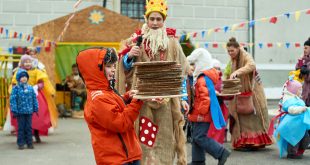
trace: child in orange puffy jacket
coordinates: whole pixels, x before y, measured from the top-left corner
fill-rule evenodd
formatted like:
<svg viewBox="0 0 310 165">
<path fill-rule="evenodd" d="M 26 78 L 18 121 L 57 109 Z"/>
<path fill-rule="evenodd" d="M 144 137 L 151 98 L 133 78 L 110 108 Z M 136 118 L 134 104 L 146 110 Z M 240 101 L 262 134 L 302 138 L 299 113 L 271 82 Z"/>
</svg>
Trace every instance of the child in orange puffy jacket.
<svg viewBox="0 0 310 165">
<path fill-rule="evenodd" d="M 84 116 L 89 128 L 91 135 L 91 139 L 97 165 L 139 165 L 142 154 L 139 142 L 134 129 L 134 122 L 137 118 L 139 114 L 139 111 L 143 103 L 142 101 L 131 98 L 135 92 L 131 91 L 125 94 L 123 99 L 114 88 L 114 81 L 115 67 L 117 60 L 117 56 L 114 49 L 104 48 L 91 48 L 79 52 L 76 61 L 80 74 L 86 85 L 87 93 L 87 99 L 84 111 Z M 130 104 L 126 105 L 125 102 Z"/>
<path fill-rule="evenodd" d="M 213 158 L 218 159 L 218 165 L 224 165 L 230 153 L 224 146 L 219 143 L 212 138 L 207 136 L 210 129 L 210 125 L 214 125 L 217 130 L 223 129 L 226 125 L 219 103 L 216 96 L 215 87 L 219 79 L 219 72 L 213 68 L 212 61 L 212 56 L 206 49 L 202 48 L 198 48 L 193 51 L 190 56 L 187 57 L 188 61 L 195 64 L 194 77 L 194 87 L 195 93 L 193 111 L 189 113 L 188 118 L 191 122 L 192 126 L 192 161 L 191 165 L 205 165 L 205 151 L 213 157 Z"/>
</svg>

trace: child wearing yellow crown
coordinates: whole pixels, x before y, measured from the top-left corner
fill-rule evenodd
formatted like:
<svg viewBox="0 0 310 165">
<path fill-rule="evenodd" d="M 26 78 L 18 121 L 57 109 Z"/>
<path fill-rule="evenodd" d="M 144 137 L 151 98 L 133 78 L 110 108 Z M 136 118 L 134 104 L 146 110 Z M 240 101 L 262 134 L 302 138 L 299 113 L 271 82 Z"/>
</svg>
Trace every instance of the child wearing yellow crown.
<svg viewBox="0 0 310 165">
<path fill-rule="evenodd" d="M 146 22 L 142 27 L 142 29 L 136 32 L 129 38 L 123 42 L 123 49 L 120 53 L 121 58 L 118 67 L 118 82 L 117 87 L 121 94 L 133 87 L 136 81 L 135 77 L 133 77 L 133 71 L 132 64 L 134 61 L 139 62 L 162 61 L 175 61 L 183 66 L 183 76 L 187 73 L 189 66 L 186 61 L 186 58 L 176 36 L 176 31 L 177 30 L 165 27 L 164 22 L 167 17 L 167 4 L 166 0 L 148 0 L 146 7 L 145 18 Z M 186 149 L 185 144 L 186 140 L 184 135 L 183 126 L 185 122 L 182 114 L 180 110 L 182 105 L 186 109 L 188 106 L 185 100 L 180 101 L 180 98 L 167 98 L 163 99 L 158 99 L 151 101 L 146 101 L 140 112 L 139 122 L 136 123 L 138 127 L 141 117 L 148 118 L 158 126 L 158 133 L 152 148 L 141 143 L 143 154 L 142 164 L 158 164 L 167 165 L 174 164 L 175 155 L 177 155 L 177 164 L 185 165 L 187 163 L 186 158 Z M 139 129 L 137 128 L 138 137 L 140 134 Z M 186 89 L 182 92 L 186 93 Z"/>
</svg>

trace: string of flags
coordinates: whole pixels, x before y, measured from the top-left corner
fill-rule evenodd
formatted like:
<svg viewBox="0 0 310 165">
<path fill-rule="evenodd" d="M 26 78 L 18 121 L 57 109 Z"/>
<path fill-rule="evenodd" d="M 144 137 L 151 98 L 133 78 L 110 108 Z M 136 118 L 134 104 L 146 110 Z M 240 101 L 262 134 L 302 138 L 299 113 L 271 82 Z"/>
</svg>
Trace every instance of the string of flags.
<svg viewBox="0 0 310 165">
<path fill-rule="evenodd" d="M 189 32 L 185 34 L 182 35 L 180 39 L 182 43 L 182 41 L 187 40 L 190 38 L 194 38 L 198 37 L 199 34 L 203 40 L 206 36 L 210 36 L 213 33 L 223 32 L 226 33 L 230 31 L 236 31 L 237 29 L 241 29 L 246 27 L 251 28 L 252 28 L 259 22 L 275 24 L 279 22 L 279 18 L 281 17 L 285 17 L 288 19 L 292 18 L 294 16 L 296 22 L 300 20 L 301 14 L 303 13 L 310 16 L 310 9 L 303 9 L 305 10 L 300 10 L 292 12 L 289 12 L 282 14 L 274 16 L 261 18 L 259 19 L 252 20 L 239 23 L 236 23 L 231 25 L 227 25 L 220 27 L 212 28 L 200 31 L 194 32 Z"/>
<path fill-rule="evenodd" d="M 39 47 L 44 47 L 46 52 L 50 51 L 52 46 L 56 46 L 56 42 L 49 40 L 34 36 L 30 34 L 26 34 L 21 32 L 19 32 L 0 26 L 0 39 L 17 39 L 17 40 L 29 42 L 32 45 L 39 45 Z"/>
<path fill-rule="evenodd" d="M 266 48 L 301 48 L 303 43 L 301 42 L 262 42 L 252 43 L 240 42 L 239 44 L 244 47 L 248 47 L 253 48 L 251 47 L 256 46 L 261 49 Z M 181 43 L 182 45 L 186 45 L 187 47 L 192 48 L 193 46 L 196 48 L 221 48 L 221 47 L 225 49 L 226 47 L 226 42 L 208 42 L 200 43 L 198 42 L 194 44 L 186 43 Z"/>
</svg>

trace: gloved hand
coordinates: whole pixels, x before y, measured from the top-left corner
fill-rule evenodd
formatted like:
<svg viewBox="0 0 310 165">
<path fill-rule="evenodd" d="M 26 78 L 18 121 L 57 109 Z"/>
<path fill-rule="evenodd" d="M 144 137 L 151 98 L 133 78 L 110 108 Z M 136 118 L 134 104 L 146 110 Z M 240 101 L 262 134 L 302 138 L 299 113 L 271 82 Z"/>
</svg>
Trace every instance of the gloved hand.
<svg viewBox="0 0 310 165">
<path fill-rule="evenodd" d="M 308 71 L 307 65 L 303 65 L 300 70 L 300 72 L 302 75 L 306 75 L 309 74 L 309 69 Z"/>
<path fill-rule="evenodd" d="M 34 85 L 33 88 L 36 95 L 37 97 L 38 95 L 38 85 Z"/>
</svg>

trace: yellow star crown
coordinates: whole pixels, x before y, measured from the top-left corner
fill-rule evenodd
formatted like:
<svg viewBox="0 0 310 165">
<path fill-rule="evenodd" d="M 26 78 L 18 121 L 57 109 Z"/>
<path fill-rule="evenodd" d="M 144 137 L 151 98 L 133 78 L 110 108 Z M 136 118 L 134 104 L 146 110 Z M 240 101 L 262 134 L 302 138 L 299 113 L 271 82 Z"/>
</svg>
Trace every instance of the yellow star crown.
<svg viewBox="0 0 310 165">
<path fill-rule="evenodd" d="M 151 12 L 157 12 L 161 13 L 165 20 L 167 16 L 167 9 L 168 11 L 167 5 L 167 1 L 165 0 L 146 0 L 146 10 L 145 14 L 146 18 L 148 17 Z"/>
</svg>

